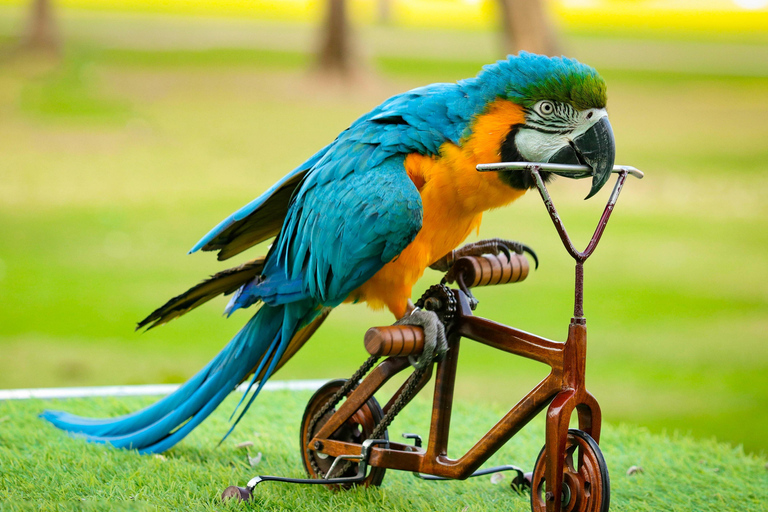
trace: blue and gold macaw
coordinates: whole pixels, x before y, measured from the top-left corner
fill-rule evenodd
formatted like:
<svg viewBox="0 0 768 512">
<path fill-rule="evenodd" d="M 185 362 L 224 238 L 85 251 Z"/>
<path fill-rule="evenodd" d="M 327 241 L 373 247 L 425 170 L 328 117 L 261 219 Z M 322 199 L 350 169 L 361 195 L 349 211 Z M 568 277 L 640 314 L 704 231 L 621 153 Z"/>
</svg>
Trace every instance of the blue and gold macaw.
<svg viewBox="0 0 768 512">
<path fill-rule="evenodd" d="M 606 84 L 595 70 L 574 60 L 522 53 L 485 67 L 475 78 L 426 86 L 393 97 L 358 119 L 334 140 L 260 196 L 217 225 L 189 252 L 218 250 L 218 260 L 226 259 L 272 237 L 276 238 L 267 255 L 216 275 L 169 302 L 140 323 L 139 327 L 163 324 L 217 295 L 234 293 L 227 312 L 256 305 L 258 309 L 245 326 L 209 364 L 175 392 L 142 411 L 114 419 L 85 419 L 62 412 L 46 411 L 42 416 L 58 427 L 94 441 L 145 452 L 161 452 L 173 446 L 205 419 L 237 385 L 253 375 L 249 385 L 257 386 L 235 422 L 241 418 L 270 375 L 302 346 L 333 308 L 344 302 L 365 302 L 373 308 L 387 307 L 398 319 L 407 313 L 412 287 L 424 270 L 461 244 L 472 230 L 479 228 L 483 212 L 510 203 L 534 185 L 530 174 L 476 172 L 477 164 L 504 161 L 524 161 L 586 164 L 595 170 L 590 197 L 606 183 L 614 162 L 614 140 L 606 112 Z"/>
</svg>

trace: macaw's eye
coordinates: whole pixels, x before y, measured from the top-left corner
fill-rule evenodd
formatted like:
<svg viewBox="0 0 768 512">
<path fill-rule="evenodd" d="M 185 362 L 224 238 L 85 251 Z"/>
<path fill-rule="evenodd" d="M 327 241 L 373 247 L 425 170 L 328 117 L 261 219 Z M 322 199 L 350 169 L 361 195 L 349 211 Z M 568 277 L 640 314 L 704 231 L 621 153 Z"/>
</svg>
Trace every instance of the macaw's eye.
<svg viewBox="0 0 768 512">
<path fill-rule="evenodd" d="M 539 113 L 546 116 L 551 115 L 554 111 L 554 105 L 552 102 L 548 101 L 543 101 L 539 103 L 538 108 Z"/>
</svg>

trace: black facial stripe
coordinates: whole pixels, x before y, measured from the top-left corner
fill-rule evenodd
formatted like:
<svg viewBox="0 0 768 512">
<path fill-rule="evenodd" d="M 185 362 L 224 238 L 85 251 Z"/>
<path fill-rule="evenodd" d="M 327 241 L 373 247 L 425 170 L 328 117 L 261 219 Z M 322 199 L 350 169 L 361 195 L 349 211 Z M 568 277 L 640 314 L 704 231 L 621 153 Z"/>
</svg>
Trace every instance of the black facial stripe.
<svg viewBox="0 0 768 512">
<path fill-rule="evenodd" d="M 521 154 L 519 152 L 515 143 L 515 138 L 521 127 L 526 125 L 518 124 L 512 126 L 507 136 L 503 142 L 501 148 L 501 159 L 505 162 L 525 161 Z"/>
<path fill-rule="evenodd" d="M 540 126 L 534 125 L 524 125 L 526 128 L 535 130 L 543 133 L 564 135 L 565 134 L 570 133 L 571 129 L 563 129 L 545 128 Z"/>
</svg>

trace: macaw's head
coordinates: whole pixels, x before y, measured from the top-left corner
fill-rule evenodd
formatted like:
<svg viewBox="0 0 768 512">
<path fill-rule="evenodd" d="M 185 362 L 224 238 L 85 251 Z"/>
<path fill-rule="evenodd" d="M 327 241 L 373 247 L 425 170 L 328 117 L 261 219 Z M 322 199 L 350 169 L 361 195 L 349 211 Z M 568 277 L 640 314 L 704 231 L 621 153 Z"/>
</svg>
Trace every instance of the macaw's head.
<svg viewBox="0 0 768 512">
<path fill-rule="evenodd" d="M 588 165 L 594 172 L 592 187 L 587 199 L 601 189 L 608 179 L 614 164 L 615 154 L 614 138 L 606 109 L 606 85 L 601 76 L 592 68 L 569 58 L 554 58 L 523 52 L 485 68 L 477 79 L 482 80 L 486 74 L 497 84 L 496 98 L 521 106 L 524 119 L 512 125 L 502 143 L 500 153 L 501 161 L 522 161 Z M 513 187 L 525 189 L 536 186 L 530 173 L 501 172 L 501 179 Z"/>
</svg>

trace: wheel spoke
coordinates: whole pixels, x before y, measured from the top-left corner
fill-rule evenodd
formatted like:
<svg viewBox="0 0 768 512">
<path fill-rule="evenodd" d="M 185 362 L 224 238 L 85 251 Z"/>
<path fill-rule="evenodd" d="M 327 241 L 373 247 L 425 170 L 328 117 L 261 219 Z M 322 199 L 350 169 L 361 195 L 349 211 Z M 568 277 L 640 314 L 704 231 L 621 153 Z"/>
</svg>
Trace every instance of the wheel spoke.
<svg viewBox="0 0 768 512">
<path fill-rule="evenodd" d="M 573 463 L 573 455 L 575 451 L 578 447 L 578 445 L 574 444 L 571 446 L 567 446 L 565 454 L 565 461 L 564 470 L 566 469 L 573 473 L 578 472 Z M 581 458 L 579 455 L 579 459 Z"/>
</svg>

